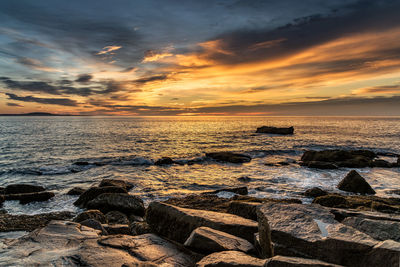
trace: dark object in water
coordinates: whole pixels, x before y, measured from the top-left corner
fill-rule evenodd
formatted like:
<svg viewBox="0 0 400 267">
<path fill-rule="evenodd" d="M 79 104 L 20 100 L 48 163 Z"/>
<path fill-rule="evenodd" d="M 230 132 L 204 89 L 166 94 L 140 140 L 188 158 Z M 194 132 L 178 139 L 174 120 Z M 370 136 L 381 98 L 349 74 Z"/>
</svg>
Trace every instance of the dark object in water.
<svg viewBox="0 0 400 267">
<path fill-rule="evenodd" d="M 206 157 L 208 157 L 221 162 L 240 163 L 244 163 L 249 162 L 251 161 L 251 157 L 247 155 L 229 152 L 215 152 L 211 153 L 206 153 Z"/>
<path fill-rule="evenodd" d="M 277 127 L 264 126 L 257 128 L 256 133 L 260 133 L 275 134 L 285 135 L 289 135 L 294 133 L 294 128 L 293 126 L 289 127 L 283 127 L 281 128 Z"/>
</svg>

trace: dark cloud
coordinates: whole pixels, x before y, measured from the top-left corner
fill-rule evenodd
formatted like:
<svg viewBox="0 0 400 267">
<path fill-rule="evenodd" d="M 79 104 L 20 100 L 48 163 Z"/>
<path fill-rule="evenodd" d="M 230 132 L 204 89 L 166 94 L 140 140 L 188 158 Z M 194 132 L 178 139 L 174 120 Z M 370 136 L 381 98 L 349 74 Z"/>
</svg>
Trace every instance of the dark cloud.
<svg viewBox="0 0 400 267">
<path fill-rule="evenodd" d="M 24 102 L 33 102 L 43 104 L 48 104 L 66 106 L 78 106 L 78 102 L 77 101 L 66 98 L 42 98 L 31 96 L 26 96 L 22 97 L 11 93 L 5 93 L 8 97 L 8 99 Z"/>
<path fill-rule="evenodd" d="M 22 105 L 15 103 L 9 103 L 11 102 L 7 103 L 7 106 L 16 107 L 24 107 Z"/>
<path fill-rule="evenodd" d="M 46 82 L 40 81 L 16 81 L 11 79 L 7 77 L 1 77 L 0 80 L 8 89 L 17 90 L 27 91 L 32 92 L 40 92 L 55 95 L 61 95 L 61 93 L 58 88 Z"/>
<path fill-rule="evenodd" d="M 135 83 L 144 84 L 150 82 L 156 81 L 160 81 L 167 80 L 168 78 L 168 76 L 164 74 L 160 74 L 162 75 L 157 75 L 146 77 L 141 78 L 134 80 Z"/>
<path fill-rule="evenodd" d="M 79 75 L 77 79 L 75 81 L 79 83 L 87 83 L 94 77 L 90 74 L 83 74 Z"/>
</svg>

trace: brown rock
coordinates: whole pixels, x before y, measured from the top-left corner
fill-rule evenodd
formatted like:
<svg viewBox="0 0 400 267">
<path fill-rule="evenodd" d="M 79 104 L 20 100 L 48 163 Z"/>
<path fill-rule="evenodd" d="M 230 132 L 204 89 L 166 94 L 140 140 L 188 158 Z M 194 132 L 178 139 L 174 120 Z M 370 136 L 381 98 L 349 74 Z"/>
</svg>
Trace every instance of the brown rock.
<svg viewBox="0 0 400 267">
<path fill-rule="evenodd" d="M 134 187 L 134 184 L 130 182 L 124 180 L 114 179 L 104 179 L 100 182 L 99 187 L 107 187 L 111 186 L 116 187 L 121 187 L 128 191 Z"/>
<path fill-rule="evenodd" d="M 128 218 L 124 213 L 117 211 L 113 210 L 115 211 L 111 211 L 109 212 L 104 216 L 107 218 L 108 224 L 112 225 L 113 224 L 129 224 L 129 222 Z"/>
<path fill-rule="evenodd" d="M 365 194 L 375 194 L 375 192 L 372 188 L 366 181 L 357 171 L 353 170 L 352 169 L 338 185 L 338 189 L 345 191 L 356 193 Z"/>
<path fill-rule="evenodd" d="M 140 235 L 145 234 L 153 232 L 152 231 L 150 227 L 147 223 L 148 222 L 139 222 L 135 221 L 130 224 L 130 233 L 133 235 Z"/>
<path fill-rule="evenodd" d="M 77 207 L 85 208 L 88 202 L 92 200 L 98 196 L 104 193 L 127 193 L 126 189 L 120 187 L 112 186 L 108 186 L 104 187 L 92 187 L 85 191 L 74 203 L 74 205 L 79 206 Z"/>
<path fill-rule="evenodd" d="M 19 200 L 20 204 L 27 204 L 33 202 L 39 202 L 46 201 L 50 199 L 56 195 L 52 192 L 44 191 L 40 192 L 26 193 L 12 194 L 5 195 L 5 199 L 8 200 Z"/>
<path fill-rule="evenodd" d="M 106 231 L 108 234 L 109 235 L 131 235 L 131 231 L 129 225 L 125 224 L 115 224 L 111 225 L 107 224 L 102 224 L 102 226 Z"/>
<path fill-rule="evenodd" d="M 215 152 L 211 153 L 206 153 L 206 157 L 207 157 L 211 158 L 217 161 L 223 162 L 236 163 L 244 163 L 249 162 L 251 161 L 251 157 L 247 155 L 229 152 Z"/>
<path fill-rule="evenodd" d="M 145 210 L 143 202 L 141 199 L 135 196 L 124 193 L 105 193 L 98 196 L 92 200 L 87 203 L 87 207 L 91 209 L 98 209 L 105 213 L 112 211 L 119 211 L 126 214 L 133 214 L 141 216 L 145 215 Z"/>
<path fill-rule="evenodd" d="M 222 251 L 224 252 L 219 252 L 211 254 L 205 257 L 195 265 L 198 267 L 253 267 L 261 267 L 265 265 L 265 260 L 264 260 L 250 256 L 242 252 L 238 251 Z"/>
<path fill-rule="evenodd" d="M 101 211 L 97 210 L 87 210 L 77 215 L 77 217 L 72 221 L 79 223 L 86 220 L 91 219 L 93 219 L 98 221 L 101 223 L 107 223 L 107 219 Z"/>
</svg>

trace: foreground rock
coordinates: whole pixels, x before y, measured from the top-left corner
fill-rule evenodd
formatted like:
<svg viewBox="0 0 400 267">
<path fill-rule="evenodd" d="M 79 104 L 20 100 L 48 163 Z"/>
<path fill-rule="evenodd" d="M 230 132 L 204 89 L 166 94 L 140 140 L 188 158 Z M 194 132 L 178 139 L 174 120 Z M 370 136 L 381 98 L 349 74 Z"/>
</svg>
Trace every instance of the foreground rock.
<svg viewBox="0 0 400 267">
<path fill-rule="evenodd" d="M 200 261 L 196 265 L 196 267 L 220 267 L 218 266 L 227 267 L 261 267 L 265 265 L 265 260 L 264 260 L 250 256 L 242 252 L 236 251 L 224 251 L 222 252 L 214 253 L 209 255 L 205 257 Z"/>
<path fill-rule="evenodd" d="M 152 234 L 133 236 L 122 235 L 103 237 L 99 237 L 99 231 L 86 227 L 76 223 L 61 221 L 53 221 L 45 228 L 36 230 L 26 237 L 23 237 L 13 242 L 0 251 L 0 266 L 91 266 L 95 267 L 114 266 L 193 266 L 197 260 L 196 256 L 185 249 Z"/>
<path fill-rule="evenodd" d="M 285 128 L 286 127 L 280 127 L 282 128 L 276 127 L 263 126 L 258 128 L 257 127 L 256 133 L 260 133 L 275 134 L 287 135 L 295 133 L 294 132 L 294 128 L 293 126 Z"/>
<path fill-rule="evenodd" d="M 143 202 L 141 199 L 135 196 L 123 193 L 105 193 L 98 196 L 92 200 L 87 203 L 87 207 L 91 209 L 98 209 L 104 213 L 112 211 L 119 211 L 126 214 L 132 214 L 142 216 L 145 214 L 145 210 Z"/>
<path fill-rule="evenodd" d="M 280 253 L 296 254 L 302 257 L 313 258 L 332 263 L 347 266 L 398 266 L 400 263 L 400 243 L 389 240 L 380 242 L 363 233 L 336 221 L 334 215 L 329 210 L 322 207 L 311 205 L 288 204 L 274 203 L 267 203 L 258 209 L 260 219 L 268 218 L 269 225 L 265 225 L 260 220 L 260 241 L 262 244 L 261 232 L 264 227 L 270 227 L 272 241 L 281 247 Z"/>
<path fill-rule="evenodd" d="M 202 210 L 198 210 L 182 208 L 158 202 L 152 202 L 149 206 L 146 213 L 146 220 L 153 232 L 157 233 L 168 238 L 179 242 L 183 244 L 190 235 L 192 231 L 201 226 L 205 226 L 231 234 L 245 239 L 252 243 L 254 237 L 254 233 L 258 231 L 257 223 L 253 221 L 234 215 Z"/>
<path fill-rule="evenodd" d="M 104 214 L 98 210 L 88 210 L 81 213 L 76 216 L 73 221 L 79 223 L 88 219 L 93 219 L 98 221 L 101 223 L 107 223 L 107 220 Z"/>
<path fill-rule="evenodd" d="M 322 169 L 327 169 L 331 167 L 335 169 L 335 166 L 340 167 L 360 168 L 372 166 L 373 159 L 377 156 L 374 152 L 366 150 L 328 150 L 318 151 L 311 150 L 304 152 L 301 158 L 301 165 L 307 166 L 311 166 L 318 169 L 318 164 Z M 331 166 L 325 163 L 333 164 Z"/>
<path fill-rule="evenodd" d="M 75 215 L 70 212 L 56 212 L 52 213 L 46 213 L 34 215 L 13 215 L 5 213 L 0 215 L 0 232 L 19 231 L 32 231 L 38 228 L 46 226 L 51 220 L 64 220 L 71 219 Z"/>
<path fill-rule="evenodd" d="M 231 250 L 237 251 L 241 251 L 245 253 L 254 253 L 255 251 L 254 247 L 251 243 L 246 240 L 208 227 L 199 227 L 194 230 L 184 244 L 187 247 L 193 250 L 203 254 L 208 254 L 216 252 Z"/>
<path fill-rule="evenodd" d="M 105 216 L 107 220 L 108 224 L 129 224 L 129 220 L 127 216 L 123 213 L 118 211 L 109 211 Z"/>
<path fill-rule="evenodd" d="M 319 260 L 294 257 L 280 256 L 274 256 L 266 261 L 264 267 L 339 267 L 342 265 L 337 265 L 324 262 Z"/>
<path fill-rule="evenodd" d="M 26 193 L 12 194 L 5 195 L 5 200 L 19 200 L 20 204 L 27 204 L 33 202 L 41 202 L 46 201 L 50 199 L 56 195 L 52 192 L 44 191 L 41 192 Z"/>
<path fill-rule="evenodd" d="M 73 204 L 81 208 L 85 208 L 88 202 L 92 200 L 98 196 L 104 193 L 123 193 L 127 194 L 127 190 L 121 187 L 117 186 L 107 186 L 103 187 L 92 187 L 87 190 L 83 193 L 80 196 Z"/>
<path fill-rule="evenodd" d="M 353 170 L 352 170 L 342 179 L 338 185 L 338 189 L 349 192 L 364 194 L 374 194 L 376 193 L 368 183 L 357 171 Z"/>
<path fill-rule="evenodd" d="M 251 161 L 251 157 L 247 155 L 229 152 L 215 152 L 211 153 L 206 153 L 206 157 L 207 157 L 211 158 L 217 161 L 223 162 L 236 163 L 244 163 L 249 162 Z"/>
</svg>

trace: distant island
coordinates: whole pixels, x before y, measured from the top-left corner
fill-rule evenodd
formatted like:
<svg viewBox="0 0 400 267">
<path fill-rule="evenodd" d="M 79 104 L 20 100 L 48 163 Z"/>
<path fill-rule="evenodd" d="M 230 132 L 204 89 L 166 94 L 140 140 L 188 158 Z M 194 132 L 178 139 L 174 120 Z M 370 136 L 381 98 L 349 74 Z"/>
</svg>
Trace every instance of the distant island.
<svg viewBox="0 0 400 267">
<path fill-rule="evenodd" d="M 0 116 L 81 116 L 79 115 L 60 114 L 57 114 L 42 112 L 33 112 L 29 113 L 15 114 L 0 114 Z"/>
</svg>

